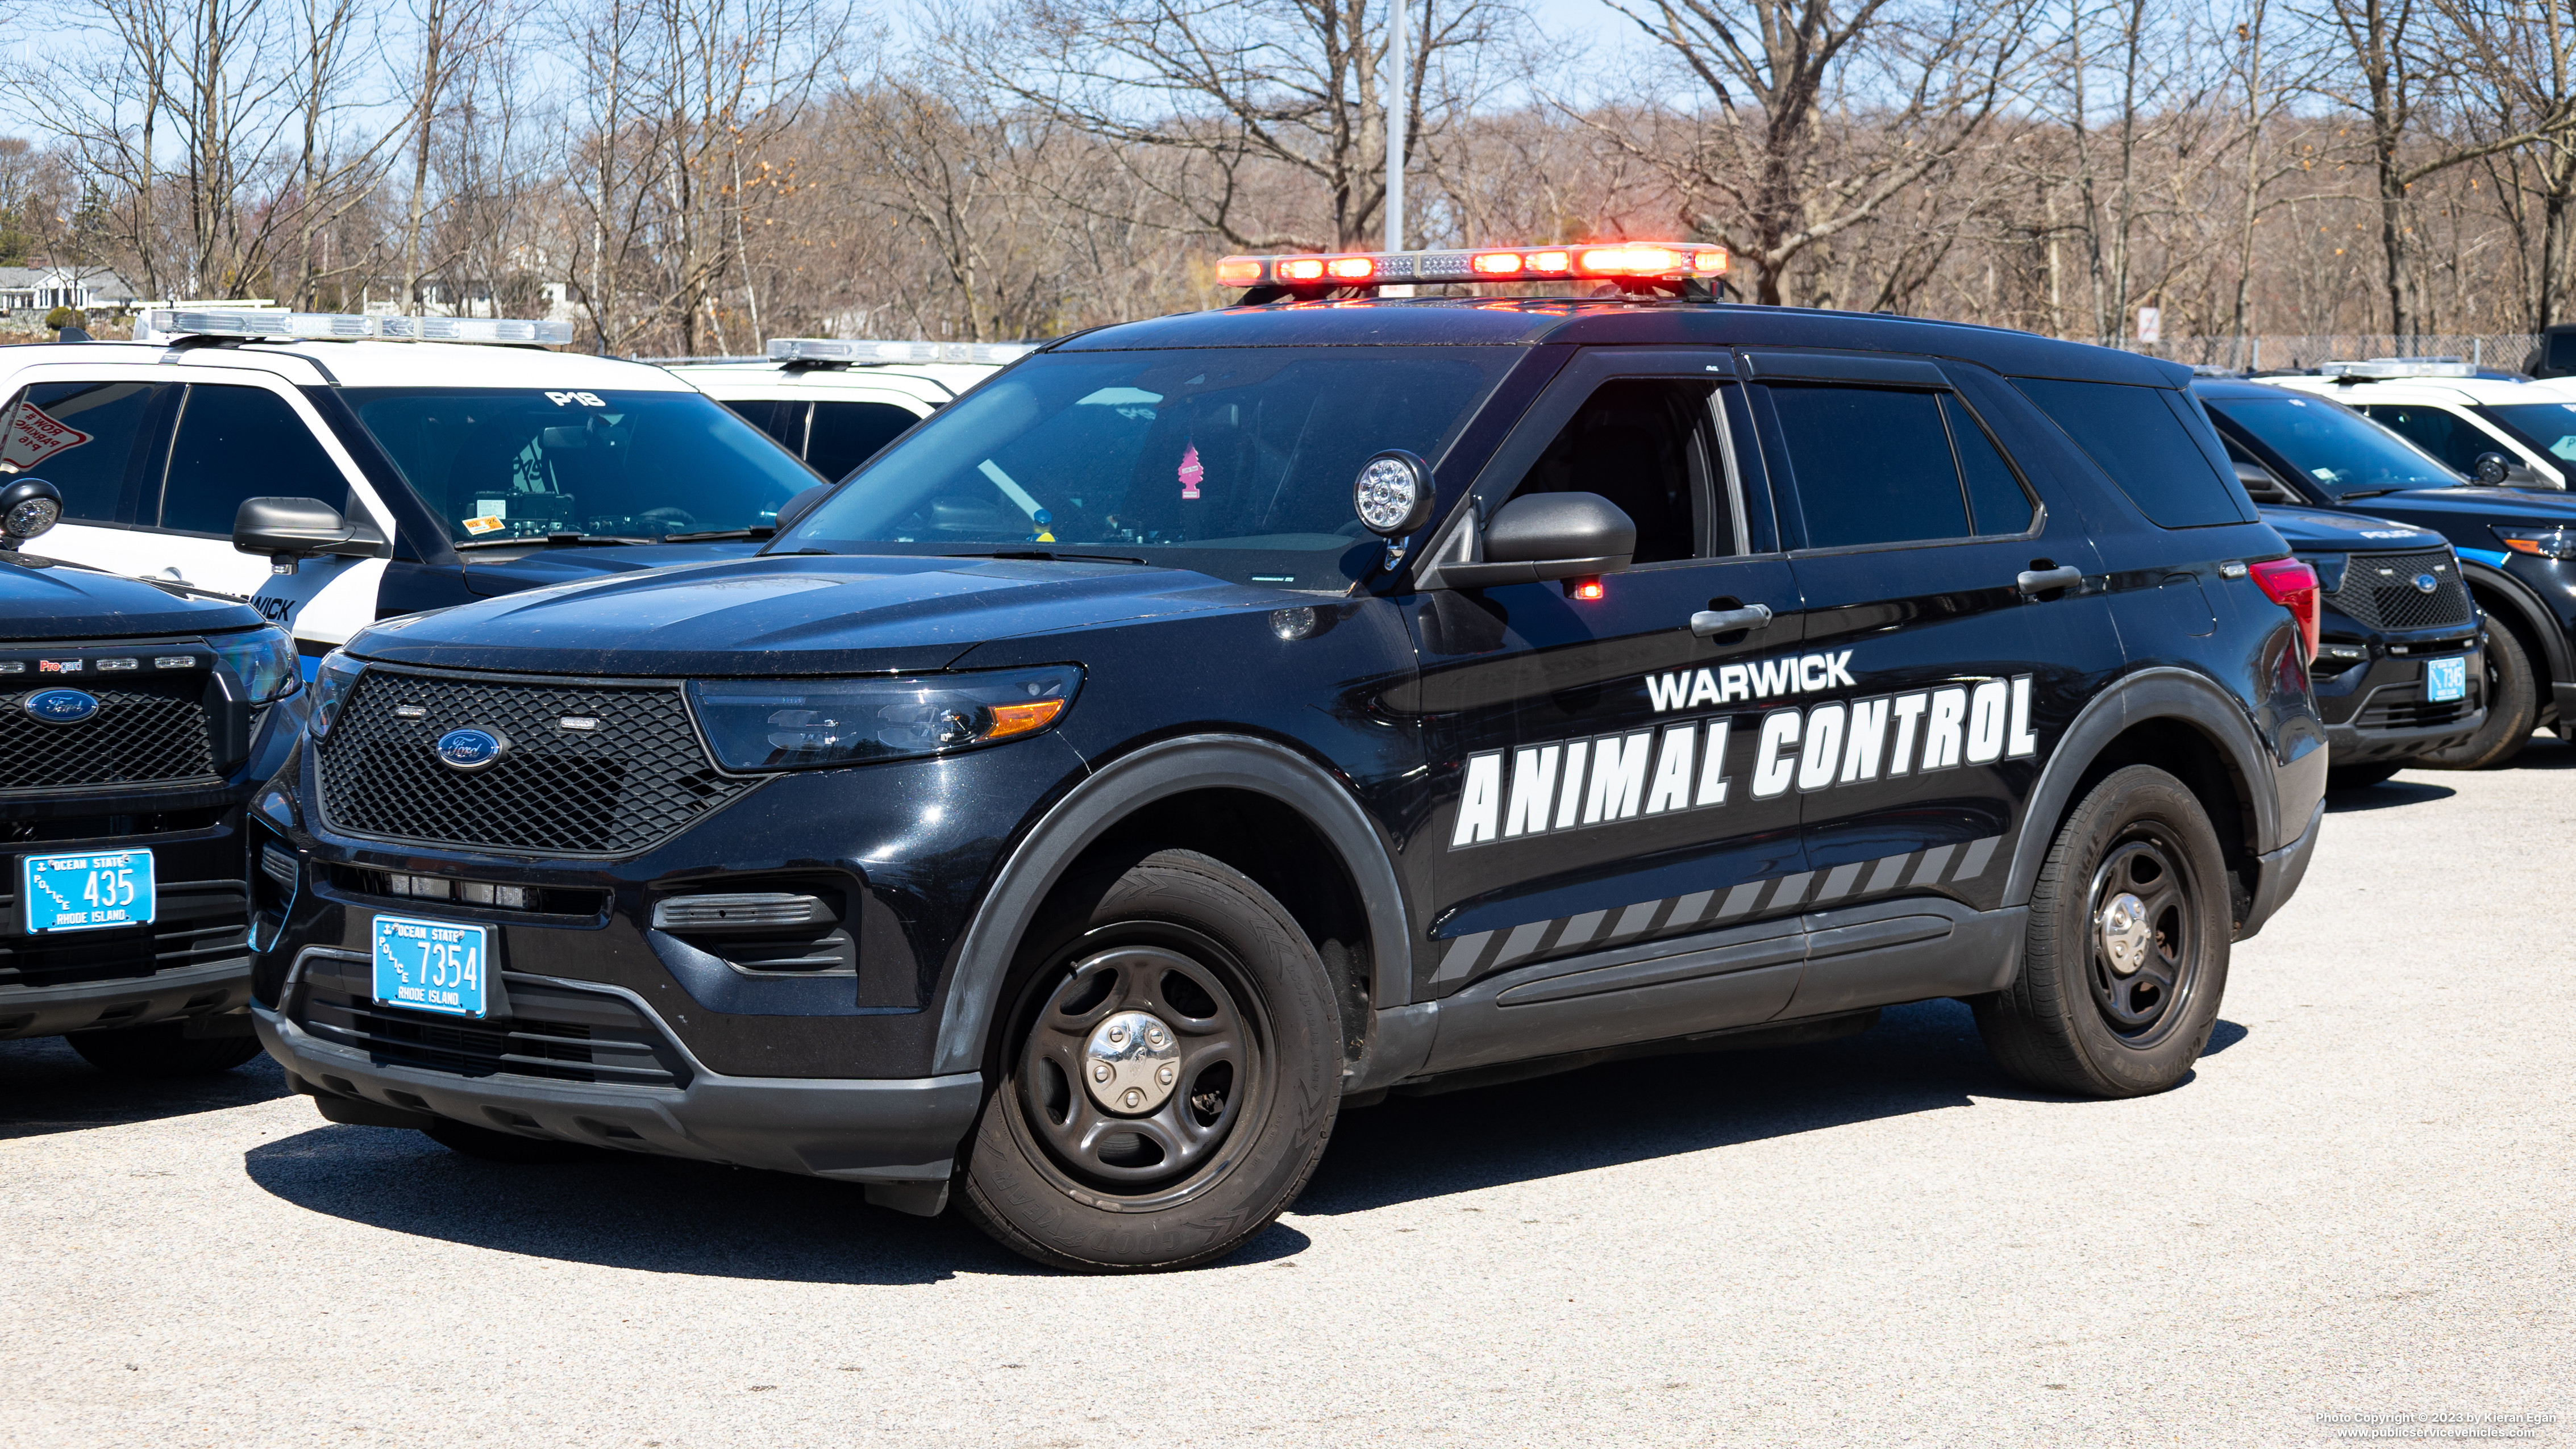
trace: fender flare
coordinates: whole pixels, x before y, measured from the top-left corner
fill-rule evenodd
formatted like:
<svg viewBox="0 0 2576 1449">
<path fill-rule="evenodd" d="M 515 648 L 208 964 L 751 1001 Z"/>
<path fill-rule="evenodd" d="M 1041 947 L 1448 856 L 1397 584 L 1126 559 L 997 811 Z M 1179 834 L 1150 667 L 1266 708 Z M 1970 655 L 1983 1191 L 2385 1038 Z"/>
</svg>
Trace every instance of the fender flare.
<svg viewBox="0 0 2576 1449">
<path fill-rule="evenodd" d="M 2541 642 L 2544 656 L 2539 662 L 2552 681 L 2576 681 L 2576 668 L 2571 668 L 2570 649 L 2565 629 L 2551 615 L 2529 586 L 2503 571 L 2466 557 L 2461 559 L 2463 578 L 2506 600 L 2520 620 Z M 2547 690 L 2542 690 L 2543 702 L 2547 703 Z"/>
<path fill-rule="evenodd" d="M 2066 730 L 2032 791 L 2016 845 L 2002 905 L 2009 907 L 2027 906 L 2042 866 L 2077 783 L 2112 740 L 2135 725 L 2156 718 L 2175 718 L 2196 726 L 2212 736 L 2248 784 L 2256 823 L 2255 855 L 2277 848 L 2283 840 L 2277 795 L 2261 786 L 2272 774 L 2269 757 L 2242 705 L 2206 676 L 2184 668 L 2167 666 L 2146 669 L 2123 678 L 2088 702 Z"/>
<path fill-rule="evenodd" d="M 1305 757 L 1279 744 L 1243 736 L 1202 734 L 1152 744 L 1102 766 L 1053 806 L 1011 851 L 960 941 L 957 966 L 947 992 L 931 1070 L 938 1074 L 980 1071 L 1001 985 L 1033 915 L 1079 855 L 1135 810 L 1169 796 L 1205 789 L 1234 789 L 1265 795 L 1295 809 L 1325 838 L 1351 876 L 1365 914 L 1372 957 L 1372 1004 L 1381 1007 L 1409 1002 L 1412 975 L 1408 910 L 1390 854 L 1369 818 L 1342 784 Z"/>
</svg>

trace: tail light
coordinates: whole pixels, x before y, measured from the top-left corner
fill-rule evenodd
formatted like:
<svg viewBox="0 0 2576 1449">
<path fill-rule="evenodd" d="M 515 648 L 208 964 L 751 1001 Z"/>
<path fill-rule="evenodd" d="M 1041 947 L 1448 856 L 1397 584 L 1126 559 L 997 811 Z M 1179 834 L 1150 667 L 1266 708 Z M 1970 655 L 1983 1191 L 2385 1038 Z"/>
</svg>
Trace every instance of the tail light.
<svg viewBox="0 0 2576 1449">
<path fill-rule="evenodd" d="M 2302 643 L 2304 661 L 2312 661 L 2318 656 L 2320 644 L 2320 595 L 2318 578 L 2310 565 L 2293 557 L 2249 565 L 2249 573 L 2270 599 L 2288 609 L 2298 624 Z"/>
</svg>

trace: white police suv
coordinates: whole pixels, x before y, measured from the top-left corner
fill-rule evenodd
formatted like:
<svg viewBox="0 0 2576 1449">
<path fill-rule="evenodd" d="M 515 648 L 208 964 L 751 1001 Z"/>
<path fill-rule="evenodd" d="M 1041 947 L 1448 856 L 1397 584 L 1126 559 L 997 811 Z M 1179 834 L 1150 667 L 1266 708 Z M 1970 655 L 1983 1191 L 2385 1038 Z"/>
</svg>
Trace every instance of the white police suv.
<svg viewBox="0 0 2576 1449">
<path fill-rule="evenodd" d="M 378 620 L 570 579 L 752 552 L 794 497 L 822 481 L 758 429 L 659 367 L 547 350 L 571 339 L 568 324 L 494 319 L 366 317 L 253 310 L 148 313 L 156 342 L 34 345 L 0 352 L 0 472 L 47 478 L 63 495 L 63 519 L 46 541 L 53 556 L 110 571 L 243 597 L 292 631 L 308 660 Z"/>
<path fill-rule="evenodd" d="M 2558 386 L 2481 373 L 2471 363 L 2455 358 L 2383 358 L 2366 361 L 2326 363 L 2313 373 L 2261 376 L 2259 382 L 2330 396 L 2407 438 L 2463 476 L 2486 484 L 2561 490 L 2576 482 L 2576 398 Z"/>
<path fill-rule="evenodd" d="M 1011 362 L 1036 350 L 1036 344 L 784 338 L 769 341 L 765 357 L 678 362 L 668 369 L 753 423 L 828 480 L 840 480 L 922 419 Z"/>
</svg>

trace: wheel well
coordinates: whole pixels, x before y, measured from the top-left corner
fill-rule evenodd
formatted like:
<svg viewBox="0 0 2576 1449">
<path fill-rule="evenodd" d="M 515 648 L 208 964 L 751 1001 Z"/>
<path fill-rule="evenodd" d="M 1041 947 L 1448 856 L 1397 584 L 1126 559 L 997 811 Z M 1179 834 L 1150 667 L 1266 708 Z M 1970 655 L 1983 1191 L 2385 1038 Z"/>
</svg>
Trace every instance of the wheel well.
<svg viewBox="0 0 2576 1449">
<path fill-rule="evenodd" d="M 1367 915 L 1351 873 L 1324 835 L 1292 807 L 1270 796 L 1242 789 L 1193 790 L 1155 800 L 1121 819 L 1065 868 L 1062 879 L 1076 879 L 1098 859 L 1152 849 L 1190 849 L 1217 859 L 1259 884 L 1299 923 L 1339 990 L 1346 1058 L 1356 1061 L 1364 1052 L 1369 1032 L 1373 963 Z"/>
<path fill-rule="evenodd" d="M 2539 697 L 2545 719 L 2551 704 L 2551 693 L 2547 687 L 2556 676 L 2550 651 L 2521 606 L 2498 588 L 2471 581 L 2471 596 L 2490 623 L 2499 623 L 2515 636 L 2540 685 Z"/>
<path fill-rule="evenodd" d="M 2211 819 L 2230 873 L 2233 917 L 2240 925 L 2247 916 L 2258 875 L 2258 823 L 2251 786 L 2223 748 L 2207 734 L 2183 718 L 2167 716 L 2143 720 L 2111 740 L 2087 766 L 2053 825 L 2051 838 L 2089 793 L 2113 772 L 2130 765 L 2151 765 L 2177 777 L 2191 790 Z"/>
</svg>

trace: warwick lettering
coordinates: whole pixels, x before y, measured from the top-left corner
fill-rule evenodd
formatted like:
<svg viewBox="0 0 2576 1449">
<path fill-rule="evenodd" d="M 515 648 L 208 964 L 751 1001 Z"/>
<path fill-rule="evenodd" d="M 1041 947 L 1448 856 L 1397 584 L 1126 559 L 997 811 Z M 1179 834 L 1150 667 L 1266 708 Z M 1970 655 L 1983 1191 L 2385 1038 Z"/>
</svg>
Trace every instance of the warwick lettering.
<svg viewBox="0 0 2576 1449">
<path fill-rule="evenodd" d="M 1677 720 L 1621 734 L 1474 753 L 1468 759 L 1451 849 L 1725 804 L 1735 786 L 1727 751 L 1738 715 Z M 1822 790 L 2037 755 L 2038 743 L 2030 722 L 2030 674 L 1869 698 L 1771 709 L 1748 727 L 1754 742 L 1746 788 L 1755 801 Z M 1657 713 L 1743 698 L 1766 698 L 1851 683 L 1847 652 L 1646 677 L 1650 702 Z"/>
</svg>

